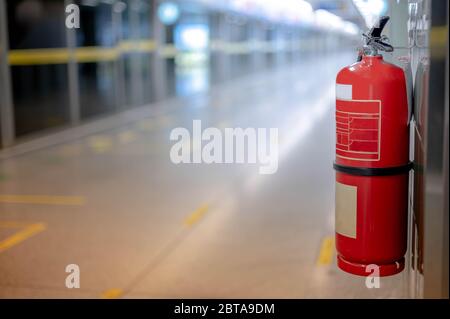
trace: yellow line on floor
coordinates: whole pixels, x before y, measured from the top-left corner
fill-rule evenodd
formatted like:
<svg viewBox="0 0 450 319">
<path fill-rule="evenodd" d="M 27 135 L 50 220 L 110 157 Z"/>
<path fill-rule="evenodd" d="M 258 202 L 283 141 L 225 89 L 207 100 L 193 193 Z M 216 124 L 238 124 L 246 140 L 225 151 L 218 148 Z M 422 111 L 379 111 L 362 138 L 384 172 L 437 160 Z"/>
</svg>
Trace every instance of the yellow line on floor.
<svg viewBox="0 0 450 319">
<path fill-rule="evenodd" d="M 83 146 L 80 144 L 68 144 L 70 145 L 65 145 L 60 148 L 60 154 L 64 156 L 71 157 L 77 156 L 81 155 L 83 150 Z"/>
<path fill-rule="evenodd" d="M 54 205 L 79 206 L 85 205 L 85 198 L 80 196 L 63 196 L 41 195 L 17 195 L 3 194 L 5 195 L 0 194 L 0 203 L 21 204 L 31 204 Z"/>
<path fill-rule="evenodd" d="M 113 288 L 108 290 L 107 290 L 102 293 L 101 296 L 104 299 L 114 299 L 119 298 L 123 295 L 123 291 L 121 289 L 117 288 Z"/>
<path fill-rule="evenodd" d="M 2 241 L 0 241 L 0 253 L 20 243 L 34 235 L 43 231 L 46 229 L 46 225 L 43 223 L 36 223 L 30 225 L 26 227 L 22 230 L 14 234 Z"/>
<path fill-rule="evenodd" d="M 327 265 L 331 264 L 334 250 L 334 237 L 330 236 L 326 236 L 322 241 L 322 243 L 317 261 L 317 265 L 320 266 Z"/>
<path fill-rule="evenodd" d="M 104 153 L 112 149 L 113 143 L 112 139 L 108 136 L 104 136 L 98 135 L 97 136 L 93 136 L 88 139 L 88 144 L 94 152 L 99 153 Z"/>
<path fill-rule="evenodd" d="M 187 226 L 191 226 L 198 222 L 208 210 L 209 208 L 208 204 L 205 204 L 201 206 L 187 217 L 184 222 L 185 225 Z"/>
<path fill-rule="evenodd" d="M 32 224 L 33 223 L 28 222 L 12 221 L 0 221 L 0 228 L 23 228 L 28 226 Z"/>
<path fill-rule="evenodd" d="M 155 121 L 151 119 L 145 119 L 138 122 L 137 121 L 136 127 L 140 130 L 147 131 L 151 131 L 155 129 L 156 128 Z"/>
<path fill-rule="evenodd" d="M 127 130 L 127 131 L 120 132 L 118 135 L 119 142 L 122 144 L 127 144 L 136 140 L 137 139 L 137 135 L 132 131 L 131 130 Z"/>
<path fill-rule="evenodd" d="M 8 58 L 9 65 L 28 65 L 51 64 L 62 64 L 67 63 L 73 59 L 80 63 L 107 61 L 112 61 L 118 59 L 122 54 L 132 52 L 149 53 L 155 51 L 156 47 L 156 43 L 152 40 L 143 40 L 139 41 L 121 41 L 116 47 L 101 47 L 97 46 L 85 47 L 78 47 L 72 51 L 67 48 L 26 49 L 14 50 L 9 51 Z"/>
<path fill-rule="evenodd" d="M 158 121 L 159 126 L 164 127 L 166 127 L 173 124 L 174 120 L 171 116 L 167 115 L 163 115 L 157 119 Z"/>
</svg>

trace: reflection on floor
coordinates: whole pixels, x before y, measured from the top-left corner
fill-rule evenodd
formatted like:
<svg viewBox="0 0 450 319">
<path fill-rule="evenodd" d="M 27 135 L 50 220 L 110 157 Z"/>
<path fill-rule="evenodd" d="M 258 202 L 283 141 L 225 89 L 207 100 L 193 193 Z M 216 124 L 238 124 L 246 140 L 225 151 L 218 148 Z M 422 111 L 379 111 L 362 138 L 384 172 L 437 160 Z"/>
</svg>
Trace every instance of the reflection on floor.
<svg viewBox="0 0 450 319">
<path fill-rule="evenodd" d="M 406 297 L 406 273 L 381 280 L 381 289 L 366 289 L 365 278 L 347 275 L 336 268 L 333 238 L 334 218 L 334 174 L 332 167 L 334 152 L 334 81 L 337 70 L 352 61 L 353 55 L 336 55 L 305 60 L 293 66 L 284 67 L 241 78 L 229 83 L 213 86 L 210 90 L 170 102 L 173 106 L 167 114 L 138 120 L 131 124 L 74 141 L 2 161 L 0 166 L 0 297 L 103 297 L 107 298 L 196 297 L 242 297 L 309 298 Z M 197 164 L 175 165 L 170 161 L 169 152 L 173 143 L 169 139 L 170 130 L 177 127 L 192 128 L 192 119 L 201 119 L 203 127 L 279 127 L 280 159 L 277 174 L 259 176 L 257 164 Z M 81 287 L 77 289 L 66 289 L 66 267 L 70 264 L 80 265 Z"/>
</svg>

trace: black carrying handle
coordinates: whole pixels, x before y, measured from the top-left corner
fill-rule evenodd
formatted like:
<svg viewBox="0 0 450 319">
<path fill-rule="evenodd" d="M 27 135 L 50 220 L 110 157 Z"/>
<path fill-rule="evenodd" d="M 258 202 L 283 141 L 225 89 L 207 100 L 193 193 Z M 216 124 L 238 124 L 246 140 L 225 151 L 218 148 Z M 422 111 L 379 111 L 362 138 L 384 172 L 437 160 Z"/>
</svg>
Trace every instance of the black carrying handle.
<svg viewBox="0 0 450 319">
<path fill-rule="evenodd" d="M 388 16 L 381 16 L 377 22 L 370 30 L 367 34 L 363 34 L 366 40 L 366 45 L 371 46 L 380 51 L 393 52 L 394 50 L 393 46 L 386 42 L 388 37 L 382 36 L 383 29 L 391 18 Z"/>
<path fill-rule="evenodd" d="M 381 16 L 378 21 L 370 30 L 367 35 L 368 37 L 375 38 L 381 38 L 381 35 L 384 28 L 390 19 L 390 17 L 388 16 Z"/>
</svg>

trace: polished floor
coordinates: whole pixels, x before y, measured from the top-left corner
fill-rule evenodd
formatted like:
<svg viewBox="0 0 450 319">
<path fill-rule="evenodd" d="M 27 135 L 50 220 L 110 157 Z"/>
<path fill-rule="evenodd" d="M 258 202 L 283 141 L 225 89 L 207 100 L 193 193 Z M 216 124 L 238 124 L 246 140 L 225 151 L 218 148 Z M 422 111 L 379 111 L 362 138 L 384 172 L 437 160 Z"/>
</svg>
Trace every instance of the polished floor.
<svg viewBox="0 0 450 319">
<path fill-rule="evenodd" d="M 209 90 L 192 95 L 168 100 L 158 106 L 162 111 L 146 118 L 134 119 L 111 129 L 0 161 L 0 298 L 82 297 L 91 298 L 358 298 L 407 297 L 408 272 L 382 279 L 380 289 L 366 289 L 365 278 L 348 275 L 336 268 L 333 238 L 334 218 L 334 174 L 332 167 L 334 152 L 334 82 L 337 69 L 352 62 L 355 55 L 336 53 L 241 77 L 233 81 L 212 86 Z M 168 156 L 173 143 L 168 139 L 171 129 L 178 127 L 192 128 L 192 119 L 201 119 L 204 126 L 231 127 L 279 128 L 280 157 L 278 171 L 271 175 L 259 175 L 257 164 L 173 164 Z M 80 269 L 80 289 L 66 289 L 66 267 L 76 263 Z"/>
</svg>

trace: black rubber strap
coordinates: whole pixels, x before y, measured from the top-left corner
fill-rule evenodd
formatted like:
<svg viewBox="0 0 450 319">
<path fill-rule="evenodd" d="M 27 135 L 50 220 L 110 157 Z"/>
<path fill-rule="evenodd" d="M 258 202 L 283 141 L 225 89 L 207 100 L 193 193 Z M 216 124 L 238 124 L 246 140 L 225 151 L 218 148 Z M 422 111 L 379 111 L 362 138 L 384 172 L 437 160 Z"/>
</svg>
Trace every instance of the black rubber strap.
<svg viewBox="0 0 450 319">
<path fill-rule="evenodd" d="M 413 162 L 409 162 L 408 164 L 400 166 L 394 167 L 372 168 L 357 167 L 353 167 L 345 166 L 334 163 L 333 166 L 336 171 L 352 175 L 365 176 L 383 176 L 398 175 L 408 173 L 413 167 Z"/>
</svg>

